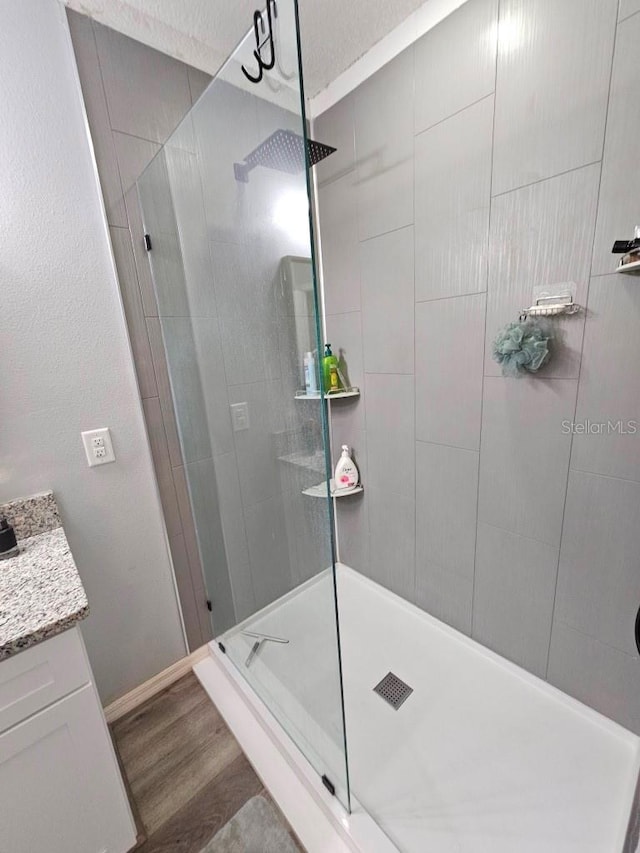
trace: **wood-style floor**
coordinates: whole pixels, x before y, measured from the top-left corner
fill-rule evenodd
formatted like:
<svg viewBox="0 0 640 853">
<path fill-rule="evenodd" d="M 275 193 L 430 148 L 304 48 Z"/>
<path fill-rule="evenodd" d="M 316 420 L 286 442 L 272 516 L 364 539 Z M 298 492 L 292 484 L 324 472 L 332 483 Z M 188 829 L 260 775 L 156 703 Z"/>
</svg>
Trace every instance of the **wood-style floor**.
<svg viewBox="0 0 640 853">
<path fill-rule="evenodd" d="M 225 823 L 252 797 L 258 794 L 270 798 L 230 731 L 194 675 L 190 673 L 112 725 L 111 730 L 122 765 L 138 827 L 140 841 L 135 853 L 198 853 Z"/>
</svg>

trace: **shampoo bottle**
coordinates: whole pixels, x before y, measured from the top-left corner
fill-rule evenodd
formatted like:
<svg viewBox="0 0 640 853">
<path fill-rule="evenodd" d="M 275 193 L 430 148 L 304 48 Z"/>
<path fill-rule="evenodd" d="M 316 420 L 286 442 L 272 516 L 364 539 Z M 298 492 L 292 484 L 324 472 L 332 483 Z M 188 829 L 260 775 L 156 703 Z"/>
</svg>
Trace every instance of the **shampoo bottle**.
<svg viewBox="0 0 640 853">
<path fill-rule="evenodd" d="M 359 478 L 359 472 L 349 453 L 349 447 L 346 445 L 342 445 L 342 454 L 336 466 L 334 478 L 336 491 L 355 488 L 358 484 Z"/>
<path fill-rule="evenodd" d="M 304 358 L 304 368 L 305 390 L 307 395 L 312 395 L 317 394 L 318 391 L 316 377 L 316 371 L 315 360 L 313 352 L 306 352 Z"/>
<path fill-rule="evenodd" d="M 331 348 L 331 344 L 326 344 L 324 356 L 322 360 L 324 393 L 338 390 L 337 386 L 332 387 L 331 380 L 332 367 L 337 367 L 338 363 L 337 357 L 333 355 Z M 337 379 L 337 374 L 334 370 L 336 377 Z"/>
</svg>

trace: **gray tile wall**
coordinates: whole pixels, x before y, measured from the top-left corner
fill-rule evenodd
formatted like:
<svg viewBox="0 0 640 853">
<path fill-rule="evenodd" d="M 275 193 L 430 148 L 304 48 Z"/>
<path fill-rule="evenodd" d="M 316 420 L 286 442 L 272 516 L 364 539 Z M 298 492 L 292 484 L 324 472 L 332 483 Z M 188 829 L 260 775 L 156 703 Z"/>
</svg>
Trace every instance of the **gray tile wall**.
<svg viewBox="0 0 640 853">
<path fill-rule="evenodd" d="M 340 558 L 409 600 L 633 730 L 640 733 L 640 659 L 634 643 L 634 621 L 640 597 L 640 427 L 603 434 L 572 434 L 562 422 L 640 421 L 640 279 L 616 274 L 610 245 L 640 224 L 640 189 L 636 159 L 640 114 L 631 104 L 639 83 L 640 3 L 605 0 L 471 0 L 316 121 L 315 137 L 340 149 L 318 169 L 318 198 L 328 339 L 346 356 L 351 381 L 363 390 L 358 402 L 332 403 L 333 457 L 342 443 L 353 445 L 366 492 L 337 503 Z M 532 301 L 534 287 L 570 281 L 585 312 L 555 323 L 560 344 L 553 362 L 539 376 L 515 381 L 503 378 L 489 351 L 497 330 Z"/>
<path fill-rule="evenodd" d="M 165 520 L 189 647 L 194 650 L 212 637 L 197 539 L 173 405 L 153 283 L 143 240 L 143 231 L 135 182 L 195 101 L 210 78 L 202 73 L 72 11 L 67 12 L 98 168 L 116 264 Z M 201 465 L 211 453 L 208 436 L 193 434 L 201 446 L 192 448 Z M 190 333 L 174 338 L 193 347 L 198 344 Z M 185 292 L 172 287 L 170 294 Z"/>
</svg>

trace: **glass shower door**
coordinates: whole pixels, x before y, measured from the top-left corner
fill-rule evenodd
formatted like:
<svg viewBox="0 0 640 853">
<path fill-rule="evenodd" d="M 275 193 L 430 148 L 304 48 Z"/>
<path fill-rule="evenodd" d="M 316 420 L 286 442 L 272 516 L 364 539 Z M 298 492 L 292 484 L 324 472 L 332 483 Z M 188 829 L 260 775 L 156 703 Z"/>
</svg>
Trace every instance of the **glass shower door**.
<svg viewBox="0 0 640 853">
<path fill-rule="evenodd" d="M 309 210 L 306 127 L 298 60 L 297 13 L 295 2 L 270 2 L 255 25 L 141 177 L 138 186 L 180 444 L 215 635 L 225 653 L 347 808 L 349 799 L 336 602 L 332 508 L 328 487 L 330 464 L 325 401 L 320 393 L 305 394 L 303 359 L 312 351 L 317 365 L 322 351 Z M 256 32 L 261 42 L 261 63 L 256 62 Z"/>
</svg>

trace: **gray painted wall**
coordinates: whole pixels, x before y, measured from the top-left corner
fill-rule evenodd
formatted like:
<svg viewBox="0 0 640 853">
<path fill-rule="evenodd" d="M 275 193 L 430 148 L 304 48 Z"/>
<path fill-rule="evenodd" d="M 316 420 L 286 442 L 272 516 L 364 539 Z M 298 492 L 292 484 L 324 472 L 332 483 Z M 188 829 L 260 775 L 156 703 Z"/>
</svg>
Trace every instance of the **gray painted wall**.
<svg viewBox="0 0 640 853">
<path fill-rule="evenodd" d="M 2 206 L 2 311 L 0 315 L 3 373 L 0 385 L 0 502 L 53 488 L 92 611 L 82 627 L 97 685 L 105 703 L 141 683 L 186 654 L 158 498 L 96 176 L 88 140 L 73 54 L 63 9 L 57 0 L 32 0 L 28 3 L 5 3 L 0 6 L 0 71 L 3 82 L 3 120 L 0 127 Z M 110 426 L 118 462 L 101 468 L 88 468 L 80 437 L 81 430 Z"/>
<path fill-rule="evenodd" d="M 192 651 L 211 639 L 211 627 L 184 461 L 178 433 L 149 262 L 145 251 L 143 230 L 135 182 L 199 96 L 210 80 L 209 76 L 69 9 L 67 13 L 98 169 L 145 418 L 189 646 Z"/>
<path fill-rule="evenodd" d="M 572 435 L 563 433 L 562 421 L 627 421 L 640 415 L 640 280 L 615 274 L 611 245 L 640 223 L 640 179 L 637 164 L 640 112 L 631 105 L 639 85 L 640 4 L 614 0 L 471 0 L 316 121 L 315 136 L 339 151 L 318 167 L 320 220 L 328 339 L 345 353 L 352 382 L 364 390 L 358 403 L 332 404 L 334 457 L 343 441 L 354 446 L 366 493 L 338 502 L 340 559 L 441 619 L 639 733 L 640 662 L 634 643 L 634 619 L 640 600 L 640 435 Z M 489 352 L 496 332 L 532 301 L 533 287 L 572 280 L 586 313 L 555 321 L 562 342 L 552 363 L 536 378 L 503 379 Z"/>
</svg>

